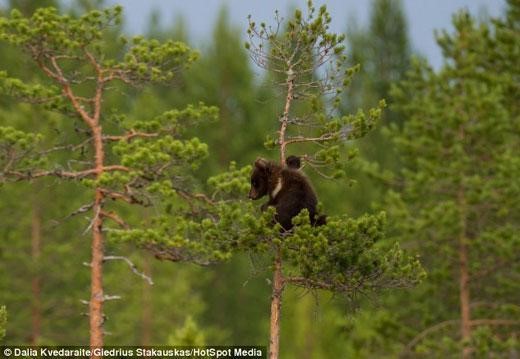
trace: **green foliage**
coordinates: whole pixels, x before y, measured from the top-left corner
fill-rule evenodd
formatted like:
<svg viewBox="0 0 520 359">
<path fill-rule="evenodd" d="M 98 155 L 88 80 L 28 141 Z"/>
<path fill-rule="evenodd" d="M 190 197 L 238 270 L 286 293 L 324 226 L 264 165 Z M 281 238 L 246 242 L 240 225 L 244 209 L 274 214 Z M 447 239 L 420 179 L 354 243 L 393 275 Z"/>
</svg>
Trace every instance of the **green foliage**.
<svg viewBox="0 0 520 359">
<path fill-rule="evenodd" d="M 273 210 L 262 212 L 246 198 L 251 163 L 258 155 L 272 157 L 280 139 L 276 132 L 286 96 L 287 64 L 274 57 L 269 40 L 264 42 L 266 76 L 255 77 L 248 59 L 253 43 L 244 48 L 240 33 L 223 9 L 200 55 L 175 41 L 189 38 L 180 20 L 163 31 L 157 18 L 152 37 L 166 42 L 120 37 L 121 28 L 113 17 L 108 27 L 100 27 L 72 14 L 67 25 L 55 10 L 49 25 L 30 17 L 42 2 L 12 0 L 34 30 L 45 32 L 44 26 L 65 31 L 67 40 L 81 41 L 109 75 L 120 76 L 105 87 L 102 118 L 108 165 L 127 165 L 131 171 L 106 171 L 99 180 L 90 175 L 56 186 L 58 174 L 87 169 L 92 153 L 85 126 L 75 120 L 80 118 L 62 94 L 62 85 L 41 75 L 40 69 L 20 56 L 27 46 L 0 44 L 4 72 L 0 72 L 0 102 L 0 182 L 0 238 L 0 301 L 10 309 L 5 341 L 11 344 L 28 344 L 35 299 L 29 283 L 39 274 L 44 284 L 40 293 L 42 321 L 38 343 L 85 345 L 87 333 L 82 315 L 88 276 L 89 243 L 82 234 L 90 222 L 83 211 L 91 201 L 90 190 L 97 184 L 123 195 L 130 187 L 131 199 L 148 207 L 141 209 L 106 198 L 106 212 L 117 211 L 132 229 L 128 231 L 107 221 L 107 252 L 129 256 L 140 271 L 152 276 L 154 287 L 142 282 L 120 261 L 106 262 L 105 285 L 109 294 L 122 294 L 123 301 L 107 303 L 106 345 L 193 344 L 248 344 L 266 341 L 270 273 L 266 271 L 277 248 L 283 248 L 284 276 L 306 288 L 286 286 L 282 319 L 282 357 L 460 357 L 459 325 L 456 238 L 460 225 L 458 204 L 443 185 L 462 184 L 467 190 L 472 230 L 479 236 L 470 243 L 472 318 L 507 321 L 518 319 L 516 263 L 518 248 L 518 108 L 518 4 L 511 0 L 503 17 L 484 24 L 459 18 L 458 35 L 439 33 L 449 64 L 443 76 L 422 63 L 410 74 L 413 84 L 395 89 L 400 108 L 394 107 L 395 98 L 386 91 L 409 68 L 409 48 L 405 21 L 399 1 L 375 0 L 368 29 L 348 29 L 349 74 L 344 67 L 325 98 L 306 84 L 327 85 L 322 76 L 333 60 L 315 71 L 315 58 L 300 51 L 294 56 L 307 60 L 295 66 L 309 73 L 294 78 L 297 88 L 290 110 L 288 137 L 331 138 L 312 148 L 313 142 L 292 142 L 287 154 L 306 154 L 303 171 L 312 175 L 349 176 L 349 181 L 326 181 L 311 176 L 330 225 L 313 229 L 303 212 L 291 237 L 272 226 Z M 475 325 L 469 345 L 475 357 L 510 356 L 518 352 L 518 342 L 512 335 L 517 325 Z M 94 91 L 95 70 L 84 60 L 82 51 L 72 43 L 64 58 L 56 59 L 76 94 L 87 97 Z M 41 206 L 43 250 L 39 262 L 30 256 L 31 211 Z M 230 252 L 243 252 L 210 269 L 193 266 L 173 266 L 133 252 L 135 243 L 150 249 L 158 258 L 207 264 L 230 256 Z M 380 119 L 396 126 L 384 131 L 394 135 L 416 113 L 397 154 L 376 128 Z M 424 276 L 415 259 L 400 253 L 396 241 L 404 248 L 419 253 L 429 275 L 415 289 L 374 294 L 379 287 L 408 286 Z M 355 217 L 381 196 L 380 182 L 396 187 L 386 195 L 386 222 L 380 215 Z M 300 10 L 291 18 L 293 29 L 326 30 Z M 288 45 L 285 55 L 297 45 L 298 34 L 284 35 L 288 27 L 282 21 L 274 39 Z M 470 137 L 457 148 L 451 128 L 463 118 Z M 72 34 L 69 24 L 83 21 L 90 33 L 101 30 L 101 38 L 83 39 L 81 33 Z M 75 14 L 98 7 L 102 1 L 80 1 L 67 4 Z M 8 38 L 18 33 L 16 17 L 2 20 L 1 33 Z M 23 178 L 30 179 L 44 171 L 52 175 L 41 183 L 6 183 Z M 366 272 L 372 272 L 361 291 L 348 291 Z M 301 297 L 317 286 L 346 294 L 348 298 L 320 291 Z M 40 105 L 40 109 L 12 102 L 12 97 Z M 168 56 L 173 67 L 158 66 L 154 61 Z M 339 89 L 343 104 L 334 108 L 334 89 Z M 374 107 L 382 114 L 357 113 L 358 108 Z M 52 70 L 48 51 L 39 58 Z M 467 149 L 480 149 L 477 156 L 463 157 Z M 406 169 L 399 174 L 398 155 L 403 157 Z M 223 171 L 232 158 L 237 162 L 206 182 L 208 176 Z M 462 116 L 452 113 L 456 104 L 463 105 Z M 97 17 L 107 25 L 108 19 L 100 9 Z M 384 97 L 390 108 L 376 106 Z M 419 336 L 410 354 L 405 350 Z M 178 85 L 175 92 L 168 87 L 173 80 Z M 328 21 L 316 8 L 313 15 Z M 83 102 L 84 108 L 92 114 L 91 104 Z M 126 85 L 136 85 L 137 89 L 128 91 Z M 469 176 L 463 170 L 475 167 Z M 267 136 L 266 150 L 260 147 Z M 138 137 L 138 133 L 159 135 Z"/>
<path fill-rule="evenodd" d="M 235 162 L 231 162 L 228 171 L 214 176 L 208 179 L 208 185 L 214 188 L 213 197 L 217 195 L 228 195 L 235 198 L 239 197 L 249 189 L 249 176 L 253 166 L 245 166 L 239 169 L 237 169 Z"/>
<path fill-rule="evenodd" d="M 293 234 L 284 239 L 282 246 L 284 255 L 295 268 L 295 274 L 300 273 L 309 280 L 310 288 L 314 282 L 318 288 L 322 286 L 326 289 L 351 295 L 355 294 L 355 288 L 362 285 L 365 290 L 370 291 L 388 287 L 401 287 L 417 283 L 425 276 L 418 260 L 405 255 L 396 243 L 392 248 L 386 248 L 378 244 L 384 237 L 385 212 L 373 216 L 367 215 L 354 219 L 347 216 L 337 217 L 328 217 L 326 226 L 312 227 L 309 222 L 307 212 L 303 212 L 292 221 L 297 224 Z"/>
<path fill-rule="evenodd" d="M 6 94 L 20 99 L 26 102 L 38 102 L 43 101 L 46 109 L 64 109 L 64 103 L 59 96 L 59 89 L 55 86 L 45 86 L 41 84 L 28 84 L 19 79 L 9 77 L 5 71 L 0 71 L 0 91 Z"/>
<path fill-rule="evenodd" d="M 179 328 L 169 337 L 168 341 L 169 345 L 179 346 L 183 345 L 188 346 L 202 346 L 206 344 L 205 334 L 199 327 L 192 317 L 188 316 L 185 321 L 183 327 Z"/>
<path fill-rule="evenodd" d="M 382 111 L 380 124 L 384 126 L 391 124 L 399 126 L 403 123 L 403 117 L 396 112 L 393 108 L 394 99 L 389 92 L 391 85 L 403 79 L 410 65 L 410 57 L 411 53 L 407 22 L 404 13 L 402 1 L 386 0 L 373 0 L 371 6 L 368 25 L 362 28 L 355 26 L 355 19 L 349 20 L 348 33 L 348 40 L 349 60 L 351 65 L 359 64 L 360 68 L 358 73 L 353 79 L 348 91 L 344 92 L 342 99 L 342 109 L 347 112 L 374 105 L 383 97 L 389 105 Z M 375 125 L 375 129 L 359 141 L 360 154 L 352 162 L 349 176 L 356 180 L 356 185 L 346 191 L 347 202 L 350 210 L 354 213 L 362 213 L 371 208 L 372 203 L 379 201 L 384 193 L 384 185 L 394 182 L 391 173 L 399 169 L 399 158 L 390 139 L 385 135 L 384 127 Z"/>
<path fill-rule="evenodd" d="M 99 119 L 103 91 L 107 83 L 116 80 L 134 86 L 171 81 L 175 73 L 195 60 L 198 55 L 183 43 L 171 41 L 161 42 L 138 37 L 132 39 L 130 45 L 124 45 L 118 57 L 109 58 L 107 29 L 119 23 L 121 18 L 121 6 L 100 11 L 93 10 L 78 18 L 59 14 L 55 8 L 38 8 L 29 19 L 13 9 L 10 17 L 0 20 L 0 38 L 23 49 L 50 80 L 54 82 L 55 86 L 29 85 L 19 79 L 11 78 L 2 72 L 0 78 L 3 91 L 27 102 L 45 103 L 46 107 L 80 119 L 80 126 L 86 124 L 90 131 Z M 80 166 L 66 165 L 71 171 L 63 172 L 58 164 L 51 164 L 52 169 L 41 168 L 40 163 L 26 162 L 32 158 L 41 159 L 43 154 L 59 149 L 80 149 L 84 153 L 90 144 L 88 140 L 78 144 L 73 143 L 48 150 L 36 149 L 38 137 L 8 128 L 2 128 L 2 160 L 3 165 L 2 178 L 28 178 L 51 175 L 80 180 L 85 187 L 101 189 L 108 198 L 146 207 L 162 201 L 164 213 L 150 223 L 165 229 L 173 208 L 188 207 L 190 204 L 178 205 L 179 200 L 189 202 L 196 198 L 190 194 L 189 173 L 198 168 L 202 160 L 208 156 L 208 147 L 196 137 L 186 138 L 186 129 L 205 121 L 215 121 L 218 116 L 218 109 L 201 103 L 197 106 L 189 105 L 181 110 L 170 110 L 149 120 L 141 118 L 137 120 L 115 112 L 107 120 L 116 134 L 103 134 L 108 159 L 113 165 L 105 164 L 106 171 L 100 174 Z M 171 240 L 165 242 L 155 230 L 150 228 L 122 233 L 113 229 L 114 237 L 126 241 L 134 240 L 144 246 L 143 240 L 149 240 L 149 246 L 186 245 L 192 250 L 211 253 L 212 258 L 228 258 L 228 254 L 205 249 L 204 245 L 182 238 L 197 233 L 208 239 L 213 231 L 204 232 L 207 228 L 207 222 L 192 222 L 186 219 L 187 224 L 176 226 Z M 184 213 L 173 218 L 180 220 L 189 215 Z M 77 94 L 89 93 L 93 97 L 84 97 Z M 93 80 L 97 84 L 95 89 L 89 85 Z M 127 229 L 128 223 L 117 221 Z"/>
<path fill-rule="evenodd" d="M 288 118 L 288 136 L 286 140 L 288 144 L 307 144 L 304 149 L 296 146 L 297 150 L 305 153 L 304 160 L 313 169 L 334 178 L 344 177 L 344 164 L 354 158 L 354 152 L 345 150 L 349 142 L 365 136 L 375 125 L 381 117 L 386 102 L 380 101 L 377 106 L 365 111 L 360 109 L 354 114 L 343 116 L 339 110 L 343 93 L 360 67 L 358 65 L 348 67 L 343 42 L 345 37 L 328 31 L 331 17 L 325 5 L 317 9 L 309 1 L 306 16 L 298 8 L 286 22 L 276 11 L 275 16 L 275 25 L 269 26 L 264 23 L 258 24 L 249 17 L 248 40 L 246 47 L 255 63 L 269 72 L 271 77 L 281 86 L 273 90 L 282 92 L 281 98 L 287 98 L 286 105 L 280 104 L 281 119 Z M 265 146 L 269 149 L 282 145 L 277 133 L 266 138 Z M 292 88 L 287 94 L 289 82 Z"/>
<path fill-rule="evenodd" d="M 42 162 L 42 158 L 35 157 L 35 149 L 41 140 L 41 135 L 38 135 L 17 130 L 12 127 L 0 127 L 0 165 L 3 169 L 2 173 L 0 173 L 0 183 L 5 181 L 4 172 L 11 171 L 27 171 Z"/>
<path fill-rule="evenodd" d="M 381 117 L 385 102 L 381 100 L 378 106 L 365 112 L 361 110 L 352 115 L 342 115 L 338 112 L 340 96 L 359 67 L 346 68 L 343 41 L 345 36 L 329 33 L 330 15 L 324 5 L 317 11 L 309 0 L 306 16 L 298 9 L 285 23 L 276 12 L 275 17 L 276 25 L 256 24 L 250 16 L 248 34 L 250 38 L 247 47 L 252 57 L 258 65 L 265 68 L 276 77 L 286 76 L 278 81 L 282 87 L 285 104 L 280 104 L 282 112 L 277 140 L 272 135 L 266 140 L 267 145 L 279 147 L 283 159 L 286 155 L 286 146 L 308 144 L 297 148 L 305 153 L 304 162 L 321 173 L 321 168 L 332 167 L 331 178 L 339 178 L 345 175 L 342 165 L 356 155 L 356 150 L 346 149 L 346 142 L 364 137 Z M 359 291 L 411 285 L 417 283 L 424 275 L 417 258 L 404 254 L 397 246 L 384 247 L 382 242 L 385 213 L 354 218 L 347 216 L 328 216 L 326 225 L 315 227 L 310 225 L 308 212 L 305 208 L 292 222 L 296 225 L 292 231 L 284 232 L 278 225 L 269 230 L 262 228 L 264 224 L 273 223 L 274 208 L 268 208 L 259 219 L 244 215 L 243 219 L 250 232 L 241 243 L 243 247 L 275 256 L 280 253 L 285 263 L 284 274 L 286 282 L 310 289 L 324 289 L 354 297 Z M 312 145 L 317 146 L 312 154 Z"/>
<path fill-rule="evenodd" d="M 506 18 L 478 24 L 467 12 L 461 11 L 453 17 L 454 33 L 442 32 L 437 38 L 446 59 L 443 68 L 436 72 L 424 61 L 415 61 L 406 80 L 394 88 L 395 108 L 406 120 L 401 131 L 395 125 L 390 131 L 403 161 L 403 169 L 396 178 L 398 193 L 390 191 L 387 203 L 394 233 L 419 249 L 426 267 L 430 274 L 427 281 L 414 294 L 420 300 L 425 299 L 429 317 L 423 325 L 430 326 L 454 317 L 460 317 L 459 300 L 458 271 L 466 265 L 458 259 L 461 251 L 467 251 L 471 316 L 475 323 L 469 343 L 461 342 L 455 325 L 432 333 L 414 348 L 417 354 L 439 356 L 452 350 L 460 351 L 463 345 L 471 347 L 477 357 L 500 356 L 508 352 L 507 343 L 515 342 L 514 329 L 518 322 L 501 322 L 500 319 L 511 317 L 501 309 L 502 305 L 516 303 L 518 263 L 520 248 L 519 208 L 520 188 L 515 180 L 520 174 L 519 158 L 514 149 L 520 145 L 519 116 L 517 101 L 519 90 L 518 84 L 510 80 L 518 75 L 518 67 L 514 64 L 519 48 L 520 34 L 512 5 Z M 485 327 L 491 317 L 500 325 Z M 499 298 L 499 306 L 491 305 Z M 476 309 L 475 302 L 484 304 Z"/>
<path fill-rule="evenodd" d="M 68 217 L 89 211 L 93 218 L 104 218 L 103 231 L 111 241 L 105 243 L 108 248 L 117 243 L 119 248 L 129 248 L 123 242 L 135 243 L 153 252 L 158 258 L 176 261 L 192 261 L 200 264 L 229 258 L 230 243 L 215 243 L 216 232 L 232 227 L 237 213 L 235 208 L 227 209 L 225 202 L 215 202 L 196 190 L 199 185 L 192 173 L 208 155 L 208 147 L 197 137 L 188 135 L 186 129 L 207 121 L 212 122 L 218 118 L 218 108 L 201 104 L 185 105 L 183 109 L 160 112 L 153 107 L 136 115 L 125 113 L 125 98 L 119 94 L 126 88 L 155 84 L 168 84 L 197 58 L 198 54 L 183 43 L 171 41 L 162 42 L 138 37 L 118 43 L 114 41 L 120 30 L 121 6 L 104 10 L 93 10 L 81 16 L 62 15 L 54 8 L 40 8 L 26 18 L 14 9 L 9 18 L 0 17 L 0 39 L 32 60 L 33 66 L 17 76 L 0 72 L 0 92 L 58 113 L 53 117 L 46 112 L 41 118 L 48 120 L 42 137 L 3 125 L 0 131 L 0 173 L 2 182 L 49 177 L 72 180 L 73 185 L 78 185 L 74 197 L 85 201 Z M 95 191 L 97 206 L 86 201 L 82 194 Z M 148 215 L 144 207 L 155 207 L 154 216 Z M 67 258 L 78 258 L 66 247 Z M 16 107 L 18 117 L 23 117 Z M 67 185 L 60 183 L 60 189 Z"/>
<path fill-rule="evenodd" d="M 385 98 L 391 103 L 389 91 L 392 84 L 402 79 L 409 66 L 410 60 L 410 42 L 408 38 L 408 28 L 401 1 L 389 0 L 373 0 L 371 10 L 369 24 L 365 30 L 352 26 L 348 29 L 349 37 L 349 51 L 352 64 L 360 64 L 359 74 L 353 78 L 352 85 L 349 91 L 345 93 L 345 107 L 351 111 L 355 109 L 376 103 L 381 98 Z M 385 112 L 384 119 L 391 123 L 402 122 L 393 110 L 389 109 Z"/>
<path fill-rule="evenodd" d="M 116 6 L 103 10 L 93 10 L 78 18 L 67 15 L 62 15 L 54 8 L 38 8 L 30 18 L 24 18 L 18 10 L 14 9 L 9 19 L 3 18 L 0 22 L 0 39 L 23 48 L 36 60 L 41 63 L 47 62 L 54 53 L 60 53 L 60 58 L 70 61 L 79 61 L 86 50 L 100 56 L 106 49 L 106 32 L 108 28 L 121 23 L 122 6 Z M 197 59 L 198 55 L 182 42 L 167 41 L 163 43 L 153 39 L 147 39 L 137 36 L 131 40 L 120 62 L 115 59 L 104 59 L 103 67 L 112 69 L 120 74 L 124 81 L 136 85 L 141 85 L 148 82 L 171 81 L 177 69 L 188 65 Z M 122 37 L 122 43 L 126 44 L 128 40 Z"/>
</svg>

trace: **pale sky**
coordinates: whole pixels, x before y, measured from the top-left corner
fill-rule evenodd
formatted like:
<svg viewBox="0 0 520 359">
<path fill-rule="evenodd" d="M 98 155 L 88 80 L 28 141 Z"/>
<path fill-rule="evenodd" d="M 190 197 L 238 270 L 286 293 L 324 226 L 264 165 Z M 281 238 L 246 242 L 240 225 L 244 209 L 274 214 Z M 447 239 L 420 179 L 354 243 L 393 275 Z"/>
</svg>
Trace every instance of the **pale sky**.
<svg viewBox="0 0 520 359">
<path fill-rule="evenodd" d="M 144 32 L 152 9 L 158 9 L 161 17 L 162 24 L 169 25 L 180 14 L 184 15 L 191 39 L 198 45 L 207 37 L 211 36 L 211 30 L 216 16 L 221 6 L 227 5 L 232 23 L 245 33 L 247 22 L 247 15 L 251 13 L 257 22 L 264 21 L 268 24 L 273 18 L 273 12 L 277 9 L 283 14 L 296 6 L 306 8 L 306 0 L 150 0 L 146 1 L 128 0 L 106 0 L 110 4 L 121 4 L 124 8 L 127 19 L 127 29 L 134 33 Z M 451 29 L 451 15 L 460 8 L 468 8 L 472 14 L 479 16 L 486 14 L 494 16 L 500 15 L 504 11 L 505 5 L 505 0 L 403 0 L 404 10 L 409 22 L 409 32 L 413 48 L 427 57 L 435 67 L 439 67 L 442 62 L 441 54 L 434 40 L 434 29 Z M 369 15 L 371 0 L 314 0 L 316 7 L 326 4 L 332 16 L 332 31 L 346 33 L 348 21 L 354 18 L 359 25 L 366 25 Z"/>
<path fill-rule="evenodd" d="M 278 9 L 283 15 L 290 9 L 295 7 L 306 8 L 306 0 L 148 0 L 144 1 L 136 0 L 104 0 L 107 5 L 119 4 L 123 6 L 127 31 L 135 34 L 144 32 L 152 11 L 156 8 L 159 12 L 162 24 L 169 28 L 178 15 L 182 15 L 188 27 L 190 37 L 194 45 L 203 45 L 205 38 L 210 38 L 213 24 L 221 6 L 227 5 L 232 23 L 245 34 L 247 23 L 247 15 L 252 14 L 256 21 L 272 22 L 274 10 Z M 403 0 L 404 10 L 408 20 L 408 27 L 413 49 L 426 56 L 434 67 L 438 68 L 442 62 L 441 53 L 434 40 L 434 29 L 451 29 L 451 15 L 460 8 L 468 8 L 472 14 L 479 16 L 486 14 L 493 16 L 500 15 L 505 9 L 505 0 Z M 314 0 L 316 7 L 326 4 L 332 16 L 331 29 L 335 32 L 346 32 L 348 21 L 354 18 L 358 25 L 365 25 L 368 19 L 371 0 Z M 72 3 L 72 0 L 65 0 L 64 3 Z M 0 0 L 0 4 L 6 1 Z"/>
</svg>

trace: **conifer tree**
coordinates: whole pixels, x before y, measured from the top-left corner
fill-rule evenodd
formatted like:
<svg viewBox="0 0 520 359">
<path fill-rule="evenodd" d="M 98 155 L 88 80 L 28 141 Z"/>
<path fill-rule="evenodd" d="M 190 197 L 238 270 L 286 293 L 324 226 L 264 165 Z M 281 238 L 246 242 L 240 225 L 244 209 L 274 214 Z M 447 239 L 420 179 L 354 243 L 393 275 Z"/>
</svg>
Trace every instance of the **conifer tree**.
<svg viewBox="0 0 520 359">
<path fill-rule="evenodd" d="M 341 94 L 355 72 L 355 68 L 346 68 L 343 41 L 344 37 L 329 32 L 330 16 L 324 5 L 317 12 L 312 3 L 308 2 L 307 15 L 297 8 L 292 17 L 286 21 L 276 12 L 274 25 L 258 24 L 250 18 L 246 47 L 257 65 L 283 80 L 276 84 L 279 95 L 284 101 L 277 118 L 272 120 L 279 125 L 276 135 L 267 138 L 266 147 L 279 150 L 279 163 L 284 166 L 289 146 L 293 148 L 289 153 L 300 155 L 306 165 L 328 178 L 340 178 L 344 176 L 343 165 L 356 154 L 347 148 L 351 141 L 364 136 L 380 117 L 384 102 L 366 112 L 360 110 L 354 115 L 341 115 L 338 110 Z M 296 226 L 289 232 L 283 232 L 279 226 L 270 225 L 274 210 L 270 207 L 262 217 L 262 221 L 250 216 L 243 217 L 253 231 L 243 238 L 242 245 L 272 255 L 273 270 L 269 357 L 278 359 L 282 296 L 285 286 L 293 285 L 313 290 L 321 289 L 353 296 L 361 292 L 374 291 L 384 288 L 405 286 L 417 281 L 422 275 L 421 267 L 416 259 L 406 255 L 396 246 L 383 249 L 380 241 L 384 235 L 383 229 L 385 220 L 384 213 L 353 218 L 346 216 L 329 216 L 327 226 L 311 227 L 306 209 L 292 220 Z"/>
<path fill-rule="evenodd" d="M 417 61 L 409 75 L 393 92 L 397 102 L 396 108 L 405 118 L 403 130 L 393 128 L 392 133 L 404 167 L 395 180 L 400 190 L 389 194 L 392 222 L 397 235 L 406 239 L 408 244 L 419 248 L 430 276 L 414 297 L 427 315 L 420 323 L 424 325 L 407 346 L 405 354 L 452 357 L 504 357 L 518 350 L 518 314 L 520 231 L 520 187 L 517 182 L 520 175 L 520 130 L 518 53 L 520 49 L 520 7 L 518 1 L 510 1 L 505 17 L 480 24 L 464 10 L 453 17 L 454 33 L 443 32 L 437 37 L 445 59 L 443 67 L 437 72 L 424 61 Z"/>
<path fill-rule="evenodd" d="M 200 208 L 212 201 L 203 195 L 193 192 L 189 174 L 207 154 L 207 146 L 197 138 L 183 138 L 183 129 L 208 119 L 216 119 L 218 109 L 201 104 L 178 110 L 171 110 L 150 119 L 128 117 L 109 107 L 108 94 L 126 87 L 142 87 L 154 83 L 169 83 L 178 72 L 197 59 L 197 53 L 180 42 L 162 42 L 136 37 L 129 42 L 123 37 L 120 52 L 109 51 L 109 32 L 117 28 L 121 15 L 121 6 L 100 11 L 93 10 L 77 18 L 59 14 L 55 8 L 39 8 L 29 17 L 24 17 L 17 9 L 12 11 L 10 17 L 0 17 L 0 39 L 21 50 L 41 72 L 45 79 L 14 77 L 4 71 L 0 72 L 0 91 L 21 101 L 41 106 L 46 110 L 61 114 L 59 121 L 76 130 L 76 135 L 48 148 L 42 148 L 53 139 L 43 139 L 41 134 L 22 131 L 10 126 L 0 126 L 0 182 L 30 181 L 51 177 L 61 181 L 68 180 L 90 191 L 92 200 L 79 208 L 75 213 L 91 213 L 91 220 L 84 232 L 92 232 L 91 263 L 91 294 L 89 302 L 90 346 L 103 347 L 103 303 L 112 298 L 105 294 L 103 286 L 103 263 L 108 260 L 122 258 L 105 255 L 105 237 L 108 232 L 116 239 L 136 238 L 139 234 L 139 223 L 125 221 L 123 215 L 132 208 L 154 205 L 155 209 L 166 216 L 178 210 L 177 226 L 171 229 L 175 236 L 168 241 L 149 228 L 143 229 L 147 234 L 139 238 L 139 244 L 151 250 L 156 256 L 176 261 L 194 261 L 199 263 L 226 256 L 225 251 L 204 242 L 205 238 L 189 236 L 189 231 L 207 227 L 219 221 L 213 217 L 202 224 L 190 219 L 194 213 L 208 213 Z M 160 228 L 162 221 L 152 223 Z"/>
<path fill-rule="evenodd" d="M 353 27 L 349 28 L 349 47 L 353 65 L 360 64 L 359 72 L 352 81 L 352 85 L 345 95 L 347 109 L 352 110 L 376 102 L 381 98 L 387 98 L 391 85 L 403 77 L 410 64 L 410 45 L 407 32 L 408 26 L 403 12 L 401 0 L 372 0 L 370 18 L 368 27 L 360 29 Z M 393 111 L 387 109 L 385 115 L 390 123 L 399 120 Z"/>
<path fill-rule="evenodd" d="M 401 0 L 372 0 L 371 4 L 369 22 L 368 26 L 363 28 L 351 25 L 348 28 L 348 46 L 351 64 L 360 66 L 358 74 L 353 78 L 351 86 L 344 94 L 342 108 L 349 112 L 375 104 L 383 97 L 389 106 L 383 111 L 381 118 L 381 124 L 372 131 L 359 143 L 360 155 L 353 166 L 352 177 L 356 179 L 356 184 L 348 193 L 348 202 L 354 211 L 366 210 L 371 203 L 380 200 L 384 192 L 381 180 L 388 180 L 384 175 L 384 171 L 396 170 L 399 164 L 399 160 L 392 143 L 381 131 L 382 127 L 389 124 L 401 124 L 403 120 L 392 108 L 393 99 L 390 95 L 390 88 L 392 84 L 403 79 L 410 65 L 411 53 L 407 22 L 404 13 Z"/>
</svg>

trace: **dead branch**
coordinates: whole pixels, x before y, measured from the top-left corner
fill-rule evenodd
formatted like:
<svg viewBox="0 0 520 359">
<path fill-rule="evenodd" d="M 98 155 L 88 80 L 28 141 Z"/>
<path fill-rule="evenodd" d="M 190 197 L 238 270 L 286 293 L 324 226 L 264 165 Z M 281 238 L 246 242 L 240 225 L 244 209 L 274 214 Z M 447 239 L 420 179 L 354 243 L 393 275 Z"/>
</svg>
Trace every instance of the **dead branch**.
<svg viewBox="0 0 520 359">
<path fill-rule="evenodd" d="M 151 285 L 153 285 L 154 284 L 151 278 L 145 274 L 141 272 L 139 272 L 136 266 L 131 260 L 126 257 L 122 256 L 104 256 L 103 259 L 104 261 L 111 260 L 121 260 L 125 262 L 130 268 L 134 274 L 138 275 Z"/>
<path fill-rule="evenodd" d="M 102 216 L 110 219 L 118 224 L 118 225 L 124 229 L 129 229 L 130 227 L 129 225 L 114 212 L 111 212 L 101 211 L 100 214 Z"/>
<path fill-rule="evenodd" d="M 137 132 L 133 130 L 131 130 L 131 131 L 123 135 L 121 135 L 103 136 L 103 140 L 110 141 L 119 141 L 123 140 L 128 141 L 133 138 L 150 138 L 157 137 L 160 135 L 157 133 L 153 133 Z"/>
<path fill-rule="evenodd" d="M 86 204 L 82 206 L 76 210 L 65 217 L 62 219 L 64 220 L 68 219 L 76 215 L 87 212 L 88 211 L 94 206 L 94 202 L 91 203 L 87 204 Z"/>
<path fill-rule="evenodd" d="M 38 170 L 35 172 L 28 172 L 26 173 L 18 171 L 7 171 L 3 173 L 3 177 L 11 176 L 15 177 L 19 180 L 28 180 L 42 177 L 53 176 L 61 178 L 69 178 L 74 179 L 83 178 L 92 175 L 96 175 L 101 172 L 106 172 L 119 171 L 128 172 L 129 168 L 125 166 L 117 165 L 112 165 L 110 166 L 105 166 L 100 168 L 96 168 L 80 171 L 65 171 L 58 169 L 50 171 Z"/>
<path fill-rule="evenodd" d="M 163 260 L 168 260 L 174 262 L 181 262 L 188 261 L 196 264 L 202 266 L 207 266 L 212 263 L 208 260 L 201 259 L 182 252 L 182 248 L 172 247 L 164 247 L 157 245 L 152 244 L 148 244 L 143 247 L 150 251 L 154 255 L 156 259 Z"/>
<path fill-rule="evenodd" d="M 120 200 L 129 204 L 138 204 L 146 207 L 150 205 L 150 203 L 147 203 L 137 198 L 130 193 L 125 193 L 109 190 L 110 189 L 99 188 L 99 189 L 102 193 L 103 191 L 104 197 L 109 198 L 113 200 Z"/>
<path fill-rule="evenodd" d="M 284 142 L 287 144 L 305 142 L 321 142 L 328 141 L 334 139 L 334 136 L 331 134 L 326 134 L 319 137 L 310 137 L 298 136 L 289 138 Z"/>
<path fill-rule="evenodd" d="M 118 300 L 122 298 L 121 296 L 117 295 L 104 295 L 103 297 L 103 301 Z"/>
<path fill-rule="evenodd" d="M 321 281 L 311 279 L 303 277 L 287 277 L 286 276 L 285 281 L 296 286 L 303 287 L 303 288 L 322 289 L 331 289 L 334 287 L 332 284 Z"/>
<path fill-rule="evenodd" d="M 43 155 L 54 152 L 64 150 L 75 151 L 84 147 L 90 142 L 92 141 L 92 138 L 89 138 L 79 144 L 75 145 L 70 144 L 68 145 L 58 146 L 39 152 L 39 155 Z"/>
</svg>

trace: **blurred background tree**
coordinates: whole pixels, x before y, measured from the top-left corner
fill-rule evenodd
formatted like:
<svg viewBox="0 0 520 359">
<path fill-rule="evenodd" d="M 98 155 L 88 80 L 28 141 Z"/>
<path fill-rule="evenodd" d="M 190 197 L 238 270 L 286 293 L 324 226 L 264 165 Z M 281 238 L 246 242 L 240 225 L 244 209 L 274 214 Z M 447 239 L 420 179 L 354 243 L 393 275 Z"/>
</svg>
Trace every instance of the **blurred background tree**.
<svg viewBox="0 0 520 359">
<path fill-rule="evenodd" d="M 394 88 L 397 109 L 406 119 L 402 130 L 393 125 L 391 133 L 403 160 L 403 169 L 394 180 L 400 184 L 397 192 L 389 191 L 388 197 L 393 209 L 396 236 L 407 238 L 408 244 L 420 250 L 431 277 L 418 293 L 423 329 L 408 345 L 406 350 L 425 356 L 437 355 L 470 357 L 509 356 L 518 348 L 517 332 L 520 325 L 518 304 L 519 282 L 520 223 L 519 208 L 520 188 L 515 180 L 520 174 L 520 160 L 515 151 L 520 146 L 518 65 L 514 63 L 520 49 L 519 3 L 510 2 L 506 17 L 479 24 L 469 13 L 462 11 L 453 17 L 455 31 L 451 34 L 446 31 L 438 34 L 438 42 L 443 51 L 445 62 L 443 68 L 436 72 L 424 61 L 417 61 L 404 82 Z"/>
<path fill-rule="evenodd" d="M 348 53 L 351 65 L 359 65 L 360 69 L 357 75 L 353 77 L 351 86 L 345 93 L 343 101 L 343 110 L 347 112 L 357 111 L 357 109 L 375 105 L 380 99 L 386 99 L 388 106 L 382 114 L 381 124 L 359 141 L 360 155 L 349 173 L 356 181 L 356 185 L 348 189 L 348 202 L 351 210 L 355 213 L 361 213 L 369 209 L 372 203 L 380 199 L 384 192 L 381 181 L 388 174 L 384 171 L 399 169 L 399 155 L 394 149 L 393 143 L 380 132 L 382 127 L 391 124 L 402 125 L 403 119 L 392 107 L 394 100 L 389 91 L 392 84 L 396 83 L 403 79 L 405 74 L 409 67 L 412 52 L 409 38 L 407 21 L 405 17 L 401 0 L 372 0 L 371 6 L 368 28 L 362 28 L 356 25 L 355 18 L 347 30 L 349 49 Z"/>
</svg>

